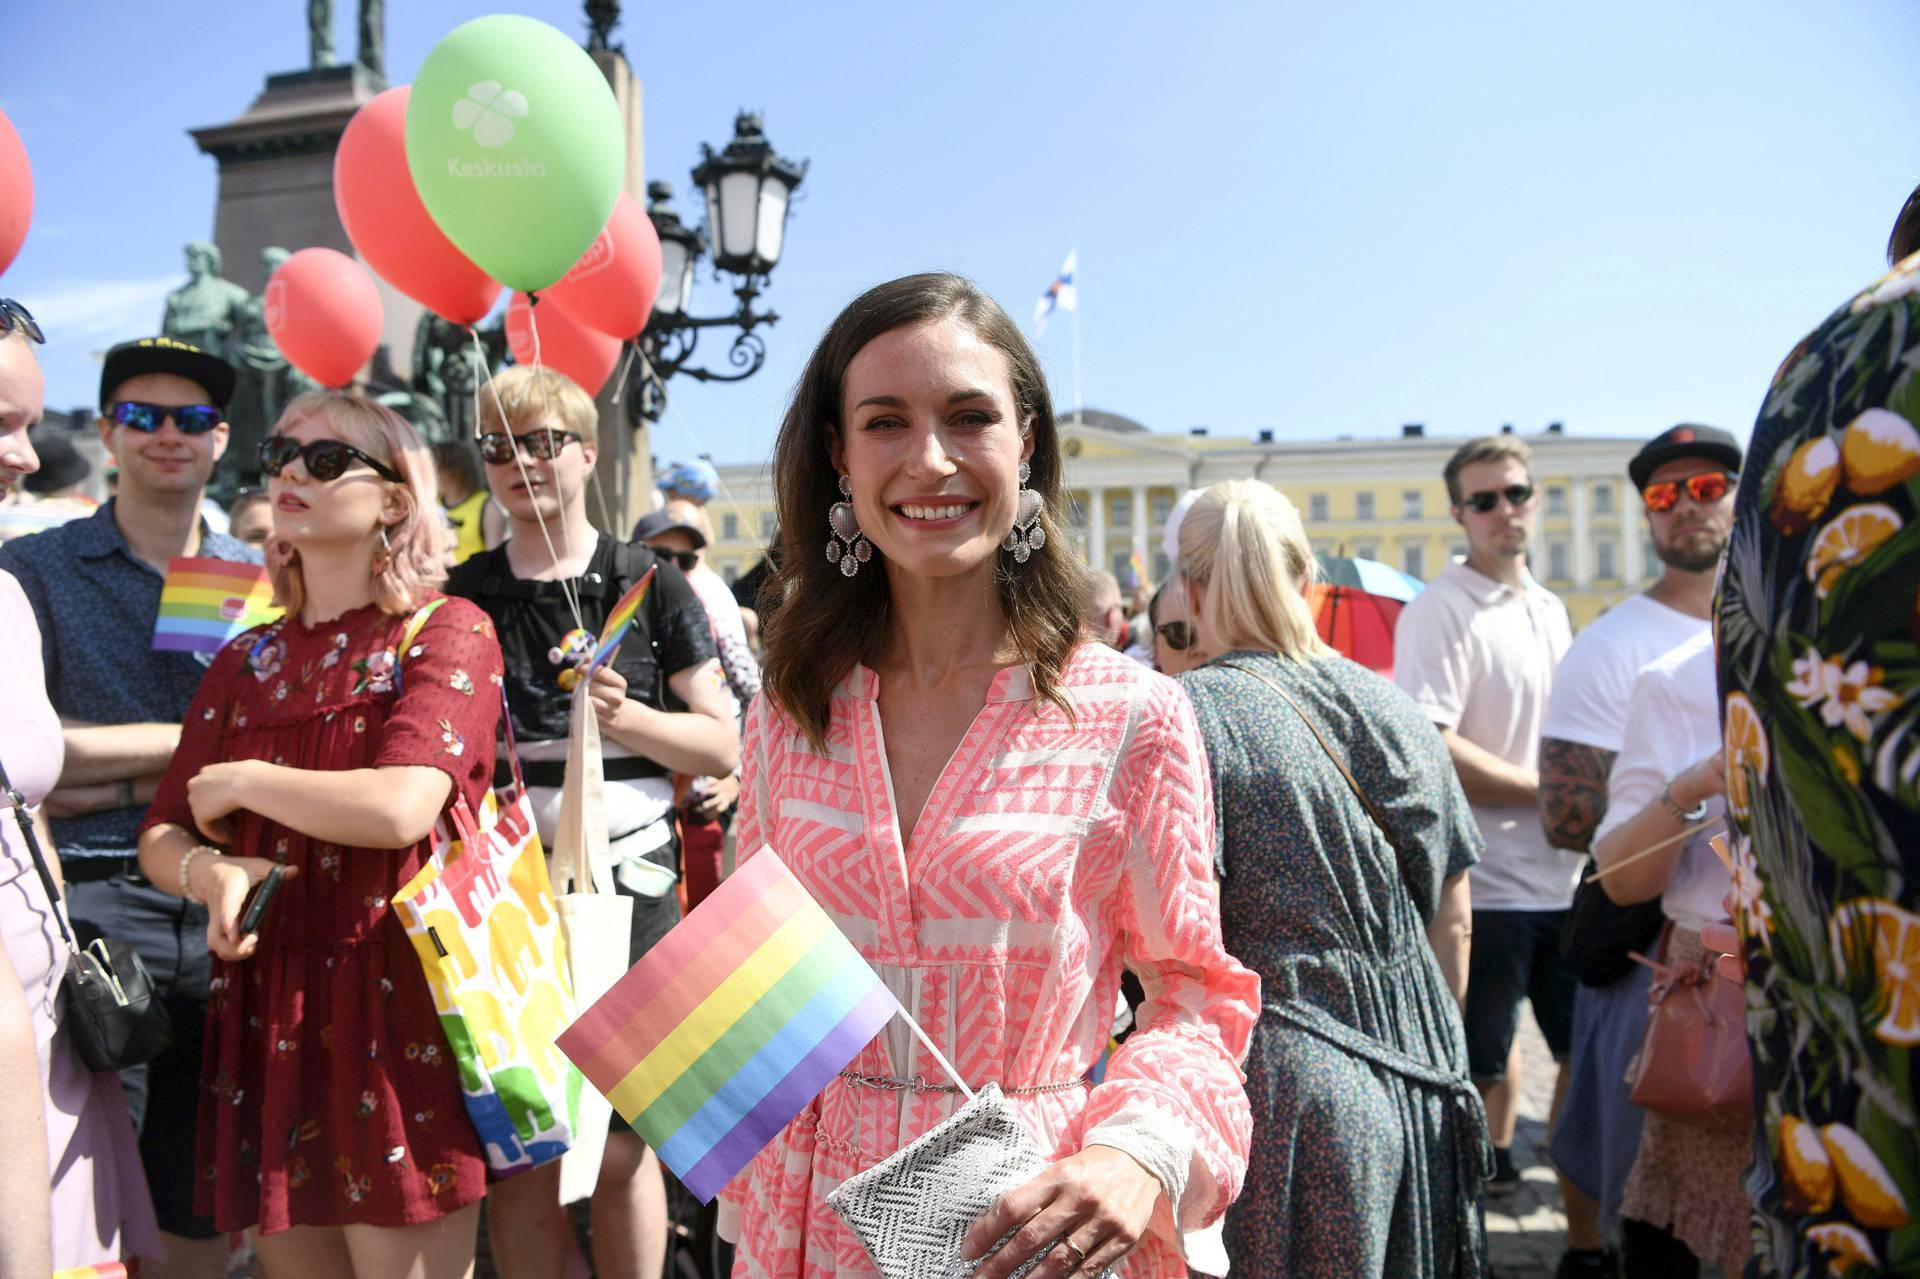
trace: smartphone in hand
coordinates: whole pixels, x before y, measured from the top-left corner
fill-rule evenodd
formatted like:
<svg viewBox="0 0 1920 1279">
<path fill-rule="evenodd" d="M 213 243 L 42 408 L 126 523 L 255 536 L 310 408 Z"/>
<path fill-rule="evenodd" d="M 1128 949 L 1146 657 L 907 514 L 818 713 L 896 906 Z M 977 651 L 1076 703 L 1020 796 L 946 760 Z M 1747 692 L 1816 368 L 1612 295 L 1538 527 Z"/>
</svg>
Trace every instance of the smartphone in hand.
<svg viewBox="0 0 1920 1279">
<path fill-rule="evenodd" d="M 244 912 L 239 925 L 239 935 L 243 937 L 259 932 L 268 908 L 279 889 L 286 873 L 283 866 L 275 865 L 257 887 Z"/>
</svg>

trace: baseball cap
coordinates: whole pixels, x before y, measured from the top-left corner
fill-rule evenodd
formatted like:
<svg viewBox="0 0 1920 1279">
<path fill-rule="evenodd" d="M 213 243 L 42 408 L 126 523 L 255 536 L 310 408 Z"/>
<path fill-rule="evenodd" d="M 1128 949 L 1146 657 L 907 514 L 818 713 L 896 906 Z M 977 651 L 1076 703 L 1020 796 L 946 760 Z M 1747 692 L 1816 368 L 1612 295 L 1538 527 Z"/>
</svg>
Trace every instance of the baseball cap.
<svg viewBox="0 0 1920 1279">
<path fill-rule="evenodd" d="M 227 361 L 196 346 L 162 336 L 120 343 L 109 350 L 104 360 L 100 388 L 100 408 L 103 413 L 110 407 L 114 393 L 128 379 L 148 373 L 166 373 L 183 377 L 200 385 L 207 393 L 214 405 L 224 409 L 233 395 L 237 378 L 234 368 Z"/>
<path fill-rule="evenodd" d="M 698 528 L 686 523 L 674 520 L 665 510 L 647 513 L 636 523 L 631 541 L 647 542 L 667 532 L 678 531 L 687 533 L 695 550 L 702 549 L 707 545 L 707 539 Z"/>
<path fill-rule="evenodd" d="M 67 435 L 36 432 L 35 446 L 40 462 L 39 470 L 24 477 L 21 485 L 26 491 L 37 495 L 56 492 L 85 481 L 91 472 L 91 465 Z"/>
<path fill-rule="evenodd" d="M 1645 444 L 1628 463 L 1628 473 L 1636 488 L 1644 488 L 1653 472 L 1666 463 L 1679 458 L 1701 458 L 1721 463 L 1736 474 L 1743 464 L 1743 452 L 1733 436 L 1728 432 L 1711 426 L 1683 423 L 1670 428 Z"/>
</svg>

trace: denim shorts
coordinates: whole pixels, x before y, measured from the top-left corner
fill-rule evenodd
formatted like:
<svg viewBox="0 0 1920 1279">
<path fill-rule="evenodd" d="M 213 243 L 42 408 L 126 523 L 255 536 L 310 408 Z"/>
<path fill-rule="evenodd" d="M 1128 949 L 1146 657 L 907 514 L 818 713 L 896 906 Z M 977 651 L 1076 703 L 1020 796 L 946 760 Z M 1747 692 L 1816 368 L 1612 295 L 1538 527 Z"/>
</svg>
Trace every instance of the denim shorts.
<svg viewBox="0 0 1920 1279">
<path fill-rule="evenodd" d="M 1464 1016 L 1470 1073 L 1476 1083 L 1491 1084 L 1504 1080 L 1522 1001 L 1530 999 L 1535 1017 L 1555 1061 L 1565 1061 L 1570 1050 L 1573 1006 L 1578 980 L 1559 949 L 1560 932 L 1569 913 L 1566 909 L 1537 911 L 1477 909 L 1472 912 L 1473 930 Z"/>
</svg>

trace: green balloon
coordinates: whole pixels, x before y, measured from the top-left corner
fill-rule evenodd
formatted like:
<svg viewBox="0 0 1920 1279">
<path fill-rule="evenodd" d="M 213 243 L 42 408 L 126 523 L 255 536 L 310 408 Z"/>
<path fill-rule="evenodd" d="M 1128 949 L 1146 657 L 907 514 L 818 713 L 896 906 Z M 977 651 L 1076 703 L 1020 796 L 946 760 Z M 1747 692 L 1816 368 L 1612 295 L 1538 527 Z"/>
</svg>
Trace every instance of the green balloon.
<svg viewBox="0 0 1920 1279">
<path fill-rule="evenodd" d="M 555 282 L 571 268 L 606 226 L 625 176 L 626 140 L 618 108 L 604 74 L 579 45 L 550 25 L 520 15 L 493 15 L 469 21 L 445 36 L 427 56 L 412 87 L 405 120 L 405 147 L 413 181 L 428 212 L 450 241 L 493 279 L 521 292 L 534 292 Z"/>
</svg>

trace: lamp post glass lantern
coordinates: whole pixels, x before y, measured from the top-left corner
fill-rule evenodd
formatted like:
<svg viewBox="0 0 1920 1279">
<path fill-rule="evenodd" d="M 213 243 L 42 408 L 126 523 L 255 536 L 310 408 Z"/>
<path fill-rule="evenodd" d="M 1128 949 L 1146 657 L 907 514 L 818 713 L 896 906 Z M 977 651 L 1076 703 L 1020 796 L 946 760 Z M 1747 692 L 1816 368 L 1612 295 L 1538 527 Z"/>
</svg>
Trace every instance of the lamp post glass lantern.
<svg viewBox="0 0 1920 1279">
<path fill-rule="evenodd" d="M 765 276 L 779 261 L 791 194 L 802 182 L 807 165 L 779 157 L 765 136 L 759 115 L 742 111 L 736 118 L 734 137 L 720 154 L 703 145 L 704 160 L 692 173 L 693 181 L 704 189 L 716 267 L 731 274 Z"/>
<path fill-rule="evenodd" d="M 665 381 L 679 372 L 700 381 L 740 381 L 758 371 L 765 361 L 765 343 L 755 328 L 777 322 L 777 313 L 754 311 L 753 302 L 781 257 L 792 195 L 804 179 L 808 163 L 780 157 L 765 136 L 759 115 L 743 112 L 736 117 L 734 138 L 721 153 L 703 144 L 703 160 L 690 175 L 703 192 L 707 219 L 706 232 L 685 226 L 671 206 L 672 191 L 668 183 L 650 183 L 648 213 L 663 247 L 661 284 L 641 347 L 646 358 L 634 370 L 635 393 L 628 399 L 637 420 L 656 421 L 665 410 Z M 738 307 L 729 315 L 699 318 L 689 313 L 694 275 L 702 252 L 710 252 L 716 276 L 732 275 Z M 690 365 L 702 328 L 731 327 L 739 329 L 728 351 L 729 372 Z"/>
</svg>

